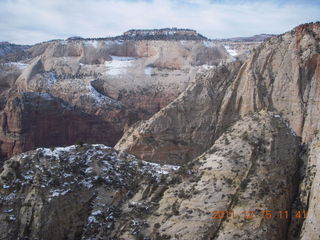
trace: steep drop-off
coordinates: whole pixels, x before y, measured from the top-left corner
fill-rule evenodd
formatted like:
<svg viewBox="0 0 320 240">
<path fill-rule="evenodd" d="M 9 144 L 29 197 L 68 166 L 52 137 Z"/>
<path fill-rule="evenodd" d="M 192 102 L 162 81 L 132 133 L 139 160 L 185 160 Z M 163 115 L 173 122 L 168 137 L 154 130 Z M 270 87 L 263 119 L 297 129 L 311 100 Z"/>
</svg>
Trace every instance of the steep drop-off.
<svg viewBox="0 0 320 240">
<path fill-rule="evenodd" d="M 283 118 L 288 120 L 290 126 L 304 142 L 310 142 L 320 128 L 318 119 L 320 112 L 319 102 L 320 90 L 320 23 L 302 25 L 287 33 L 270 39 L 257 48 L 245 62 L 233 62 L 209 71 L 195 80 L 178 98 L 147 121 L 143 121 L 133 126 L 128 130 L 115 148 L 130 152 L 143 159 L 160 162 L 182 164 L 204 152 L 224 131 L 229 125 L 243 115 L 263 109 L 276 112 Z"/>
<path fill-rule="evenodd" d="M 289 219 L 280 219 L 278 215 L 266 220 L 261 211 L 268 210 L 274 214 L 279 210 L 290 208 L 297 186 L 295 177 L 298 165 L 299 140 L 280 118 L 270 113 L 262 112 L 246 116 L 235 124 L 224 134 L 215 143 L 208 151 L 182 168 L 139 161 L 132 156 L 101 145 L 88 145 L 51 149 L 39 149 L 16 156 L 7 161 L 0 176 L 1 196 L 0 201 L 0 239 L 10 239 L 24 238 L 53 240 L 64 239 L 171 239 L 199 240 L 204 239 L 269 239 L 281 240 L 286 239 Z M 237 218 L 213 219 L 213 211 L 232 211 Z M 242 214 L 243 210 L 254 211 L 254 217 L 248 218 Z"/>
<path fill-rule="evenodd" d="M 21 62 L 14 62 L 3 57 L 4 63 L 0 66 L 1 70 L 0 79 L 1 109 L 3 109 L 8 99 L 17 93 L 32 92 L 48 93 L 87 113 L 104 121 L 110 131 L 109 137 L 105 143 L 113 146 L 119 139 L 126 128 L 138 120 L 147 119 L 176 98 L 198 74 L 210 68 L 214 68 L 223 62 L 233 60 L 223 45 L 209 40 L 192 30 L 184 29 L 162 29 L 160 30 L 132 30 L 119 37 L 99 39 L 84 39 L 75 37 L 65 40 L 56 40 L 37 44 L 25 50 L 29 58 Z M 93 132 L 91 138 L 98 142 L 102 139 Z M 38 145 L 37 143 L 24 143 L 25 146 Z M 0 138 L 5 145 L 8 138 Z M 55 145 L 60 145 L 66 142 L 55 142 Z M 28 131 L 33 131 L 34 129 L 29 128 Z M 43 142 L 47 141 L 44 136 Z M 60 139 L 64 138 L 62 133 Z"/>
<path fill-rule="evenodd" d="M 95 116 L 85 113 L 71 105 L 47 93 L 39 93 L 27 92 L 12 96 L 7 102 L 3 110 L 0 115 L 0 144 L 1 158 L 5 159 L 13 155 L 41 146 L 71 145 L 78 142 L 105 143 L 109 144 L 118 137 L 112 126 L 106 122 L 99 119 Z"/>
</svg>

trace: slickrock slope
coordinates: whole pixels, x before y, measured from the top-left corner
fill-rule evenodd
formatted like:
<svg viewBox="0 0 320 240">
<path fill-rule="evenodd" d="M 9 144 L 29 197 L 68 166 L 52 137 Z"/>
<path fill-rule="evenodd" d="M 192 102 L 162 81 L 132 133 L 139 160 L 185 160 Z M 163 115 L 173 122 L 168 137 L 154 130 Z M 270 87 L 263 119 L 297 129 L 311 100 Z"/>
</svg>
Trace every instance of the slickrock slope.
<svg viewBox="0 0 320 240">
<path fill-rule="evenodd" d="M 299 138 L 294 135 L 284 121 L 270 113 L 262 112 L 246 116 L 236 123 L 221 136 L 209 150 L 186 166 L 177 170 L 175 166 L 160 166 L 156 164 L 140 161 L 132 156 L 101 145 L 88 145 L 51 149 L 39 149 L 16 156 L 7 161 L 0 176 L 1 196 L 1 204 L 0 239 L 15 239 L 24 237 L 34 239 L 150 239 L 154 240 L 167 239 L 182 239 L 186 240 L 213 239 L 285 239 L 289 221 L 275 217 L 267 220 L 261 218 L 261 210 L 275 211 L 290 208 L 297 185 L 295 184 L 298 161 Z M 242 216 L 238 219 L 211 219 L 213 210 L 228 210 L 238 216 L 242 210 L 255 211 L 253 219 L 246 219 Z"/>
<path fill-rule="evenodd" d="M 285 239 L 289 222 L 274 216 L 271 220 L 261 219 L 261 210 L 269 210 L 273 213 L 278 210 L 290 208 L 296 186 L 295 181 L 295 176 L 297 169 L 298 140 L 283 121 L 267 113 L 262 113 L 246 117 L 236 123 L 222 135 L 208 151 L 193 161 L 183 170 L 178 170 L 182 176 L 182 182 L 171 187 L 165 192 L 159 203 L 159 209 L 147 219 L 160 224 L 157 230 L 160 234 L 181 239 Z M 234 211 L 235 219 L 230 215 L 228 219 L 211 219 L 214 210 L 219 211 Z M 242 210 L 255 211 L 254 217 L 246 220 L 241 214 Z"/>
<path fill-rule="evenodd" d="M 223 129 L 216 127 L 218 120 L 216 115 L 220 110 L 220 106 L 224 97 L 227 88 L 240 67 L 240 62 L 232 63 L 232 68 L 221 67 L 216 71 L 211 71 L 207 73 L 206 77 L 200 78 L 173 102 L 146 121 L 140 122 L 132 126 L 124 135 L 121 140 L 117 143 L 116 148 L 131 152 L 143 159 L 161 162 L 166 161 L 173 163 L 181 164 L 199 155 L 211 146 L 215 137 L 215 131 L 221 131 Z M 224 124 L 228 125 L 225 119 Z"/>
<path fill-rule="evenodd" d="M 294 131 L 300 136 L 304 142 L 310 142 L 320 128 L 318 119 L 320 114 L 319 102 L 320 90 L 320 23 L 300 25 L 290 32 L 271 38 L 254 51 L 247 61 L 242 64 L 238 62 L 234 62 L 210 71 L 202 76 L 198 77 L 196 81 L 174 101 L 147 121 L 143 121 L 135 125 L 125 133 L 122 139 L 117 144 L 115 148 L 130 152 L 143 159 L 166 163 L 182 164 L 204 152 L 223 132 L 226 127 L 243 115 L 263 109 L 274 111 L 287 120 Z"/>
<path fill-rule="evenodd" d="M 79 141 L 95 143 L 98 142 L 105 143 L 109 143 L 116 140 L 117 134 L 107 122 L 100 120 L 96 117 L 83 112 L 71 105 L 47 93 L 37 93 L 29 92 L 15 95 L 9 99 L 0 115 L 0 152 L 2 158 L 7 158 L 13 155 L 41 146 L 70 145 Z"/>
</svg>

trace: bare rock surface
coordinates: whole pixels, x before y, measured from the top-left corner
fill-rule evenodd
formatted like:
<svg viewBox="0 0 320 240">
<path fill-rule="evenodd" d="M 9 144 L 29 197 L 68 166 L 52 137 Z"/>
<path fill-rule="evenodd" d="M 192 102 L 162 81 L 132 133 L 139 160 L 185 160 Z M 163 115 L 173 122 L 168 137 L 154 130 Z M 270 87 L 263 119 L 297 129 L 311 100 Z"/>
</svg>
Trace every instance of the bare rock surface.
<svg viewBox="0 0 320 240">
<path fill-rule="evenodd" d="M 319 176 L 320 154 L 319 156 L 320 139 L 318 135 L 303 153 L 304 159 L 304 163 L 300 169 L 301 181 L 300 180 L 299 190 L 297 198 L 294 202 L 293 207 L 298 209 L 306 215 L 302 218 L 298 218 L 292 217 L 288 239 L 293 240 L 301 239 L 305 240 L 310 239 L 319 239 L 320 235 L 319 198 L 319 189 L 320 181 Z"/>
<path fill-rule="evenodd" d="M 138 191 L 148 186 L 156 189 L 162 177 L 176 170 L 175 166 L 164 166 L 138 161 L 134 156 L 119 152 L 103 145 L 86 145 L 80 146 L 74 146 L 54 148 L 42 148 L 18 155 L 7 161 L 0 177 L 1 186 L 0 207 L 1 211 L 0 220 L 0 239 L 46 239 L 50 240 L 67 239 L 118 239 L 117 235 L 121 235 L 121 230 L 124 226 L 119 224 L 124 221 L 129 221 L 127 227 L 134 230 L 135 226 L 128 217 L 128 213 L 124 213 L 123 205 Z M 131 204 L 130 208 L 133 212 L 150 211 L 147 206 Z"/>
<path fill-rule="evenodd" d="M 320 183 L 320 141 L 319 136 L 313 141 L 313 143 L 311 146 L 311 152 L 310 152 L 308 165 L 306 176 L 311 182 L 311 186 L 307 185 L 306 191 L 307 203 L 307 208 L 308 212 L 306 220 L 304 221 L 301 233 L 301 239 L 305 240 L 310 239 L 316 239 L 320 238 L 320 215 L 319 217 L 320 208 L 319 203 L 320 199 L 320 195 L 319 191 Z"/>
<path fill-rule="evenodd" d="M 216 67 L 223 62 L 231 61 L 232 57 L 228 53 L 223 45 L 214 42 L 189 29 L 162 29 L 158 30 L 131 30 L 120 36 L 112 38 L 86 39 L 76 37 L 65 40 L 54 40 L 34 45 L 24 50 L 29 58 L 23 59 L 18 57 L 10 59 L 2 58 L 4 62 L 0 67 L 0 106 L 3 110 L 8 99 L 18 93 L 31 92 L 38 92 L 47 93 L 62 100 L 88 114 L 101 119 L 113 135 L 107 142 L 101 142 L 113 146 L 120 139 L 124 130 L 137 121 L 143 119 L 148 119 L 155 113 L 175 99 L 194 79 L 197 74 Z M 8 138 L 0 138 L 5 145 Z M 100 141 L 99 136 L 94 142 Z M 92 135 L 93 140 L 96 135 Z"/>
<path fill-rule="evenodd" d="M 117 134 L 112 126 L 106 122 L 92 115 L 88 114 L 58 98 L 54 97 L 48 93 L 26 92 L 12 96 L 6 103 L 4 108 L 0 115 L 0 145 L 1 157 L 5 159 L 19 153 L 41 146 L 70 145 L 79 141 L 97 143 L 95 142 L 109 143 L 116 140 Z"/>
<path fill-rule="evenodd" d="M 285 239 L 289 221 L 275 217 L 267 220 L 262 218 L 261 210 L 275 211 L 290 208 L 296 186 L 295 175 L 297 168 L 299 140 L 286 125 L 284 121 L 270 113 L 262 112 L 247 116 L 237 122 L 222 135 L 209 150 L 186 166 L 181 168 L 169 165 L 160 165 L 137 160 L 134 156 L 100 145 L 89 145 L 50 149 L 42 148 L 15 156 L 6 162 L 0 175 L 1 197 L 0 239 L 30 238 L 35 239 L 153 239 L 248 239 Z M 233 211 L 238 218 L 212 219 L 214 210 Z M 244 211 L 255 211 L 254 217 L 248 219 L 240 214 Z"/>
<path fill-rule="evenodd" d="M 223 132 L 225 128 L 245 114 L 263 109 L 270 110 L 276 112 L 282 117 L 287 119 L 292 129 L 307 143 L 311 142 L 319 128 L 318 118 L 320 114 L 319 104 L 320 88 L 319 62 L 320 58 L 320 23 L 300 25 L 290 32 L 271 38 L 258 47 L 244 63 L 238 62 L 233 62 L 209 71 L 196 79 L 178 98 L 147 121 L 143 121 L 135 125 L 125 133 L 122 139 L 117 144 L 115 148 L 130 152 L 143 159 L 154 161 L 181 164 L 204 152 Z"/>
</svg>

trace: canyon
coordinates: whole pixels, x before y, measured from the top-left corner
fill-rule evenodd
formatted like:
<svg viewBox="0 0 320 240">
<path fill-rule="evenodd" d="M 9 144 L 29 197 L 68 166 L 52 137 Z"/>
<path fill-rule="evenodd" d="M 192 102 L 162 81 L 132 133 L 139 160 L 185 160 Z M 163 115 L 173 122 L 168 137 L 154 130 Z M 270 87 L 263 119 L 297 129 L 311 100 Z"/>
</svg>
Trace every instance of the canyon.
<svg viewBox="0 0 320 240">
<path fill-rule="evenodd" d="M 138 120 L 147 119 L 176 98 L 194 79 L 197 74 L 216 67 L 223 62 L 232 61 L 233 57 L 229 54 L 223 44 L 214 42 L 191 30 L 177 29 L 164 29 L 143 31 L 130 30 L 119 37 L 98 39 L 83 39 L 79 37 L 72 37 L 66 40 L 55 40 L 30 46 L 21 53 L 21 47 L 15 47 L 11 44 L 4 44 L 3 51 L 11 48 L 11 52 L 1 58 L 1 110 L 4 115 L 10 104 L 9 99 L 18 94 L 27 93 L 47 93 L 67 103 L 85 114 L 91 115 L 109 128 L 110 134 L 102 140 L 93 133 L 91 137 L 78 135 L 80 141 L 102 143 L 112 146 L 119 140 L 125 130 Z M 21 136 L 17 131 L 7 134 L 5 129 L 1 129 L 2 134 L 0 150 L 3 158 L 11 157 L 13 153 L 20 153 L 35 147 L 46 146 L 34 141 L 31 137 Z M 63 139 L 70 139 L 67 135 L 63 134 L 64 124 L 69 125 L 61 120 L 57 126 L 61 131 L 57 130 L 56 134 L 61 133 L 57 141 L 51 141 L 51 146 L 59 146 L 64 143 L 75 144 L 71 140 L 59 141 Z M 28 149 L 11 145 L 16 139 L 27 142 Z M 39 121 L 34 123 L 34 129 L 41 128 L 41 120 L 39 116 Z M 25 121 L 16 114 L 15 122 Z M 17 148 L 13 151 L 8 151 L 7 148 Z M 36 131 L 30 135 L 38 135 Z M 81 116 L 77 121 L 81 123 Z M 42 111 L 41 107 L 36 111 Z"/>
<path fill-rule="evenodd" d="M 320 236 L 319 196 L 320 138 L 319 127 L 320 65 L 320 22 L 301 25 L 281 35 L 263 35 L 245 39 L 210 40 L 190 29 L 130 30 L 117 38 L 85 39 L 76 36 L 66 40 L 54 40 L 29 47 L 21 52 L 2 58 L 1 69 L 0 150 L 4 161 L 0 177 L 0 239 L 142 239 L 146 240 L 183 239 L 187 240 L 220 239 L 317 240 Z"/>
</svg>

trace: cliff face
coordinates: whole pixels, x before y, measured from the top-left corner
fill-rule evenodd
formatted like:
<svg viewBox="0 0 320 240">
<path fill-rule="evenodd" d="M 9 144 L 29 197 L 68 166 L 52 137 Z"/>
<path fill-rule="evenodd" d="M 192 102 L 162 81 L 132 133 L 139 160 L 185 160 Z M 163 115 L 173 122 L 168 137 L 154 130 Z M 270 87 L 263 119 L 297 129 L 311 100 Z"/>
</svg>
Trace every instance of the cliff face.
<svg viewBox="0 0 320 240">
<path fill-rule="evenodd" d="M 300 187 L 301 198 L 305 200 L 303 205 L 308 207 L 308 214 L 306 219 L 303 223 L 301 234 L 301 239 L 305 240 L 310 239 L 316 239 L 320 237 L 320 218 L 319 214 L 320 208 L 319 204 L 320 198 L 319 188 L 320 182 L 320 140 L 319 136 L 314 139 L 313 143 L 310 148 L 310 152 L 306 170 L 305 175 L 305 179 L 304 183 L 306 183 L 304 186 Z"/>
<path fill-rule="evenodd" d="M 47 93 L 35 93 L 30 92 L 14 95 L 9 99 L 0 115 L 0 137 L 1 141 L 0 145 L 1 155 L 2 158 L 7 158 L 13 155 L 41 146 L 70 145 L 79 141 L 96 143 L 94 142 L 111 143 L 116 140 L 117 134 L 110 125 L 94 116 L 85 113 L 61 100 Z"/>
<path fill-rule="evenodd" d="M 128 125 L 157 111 L 150 119 L 135 123 L 129 128 L 114 149 L 103 145 L 80 144 L 68 147 L 41 148 L 15 156 L 6 161 L 0 174 L 0 239 L 148 239 L 152 240 L 171 239 L 199 240 L 204 239 L 262 239 L 281 240 L 318 239 L 320 235 L 319 202 L 319 117 L 320 71 L 320 23 L 302 25 L 287 33 L 271 38 L 255 49 L 245 62 L 235 61 L 220 65 L 211 56 L 225 56 L 211 41 L 121 41 L 72 39 L 68 41 L 56 41 L 33 48 L 35 56 L 16 81 L 9 82 L 15 86 L 2 89 L 0 139 L 3 139 L 0 150 L 7 156 L 38 146 L 49 146 L 73 143 L 78 140 L 113 144 L 120 137 L 119 133 Z M 127 35 L 146 34 L 133 31 Z M 181 92 L 173 102 L 166 104 Z"/>
<path fill-rule="evenodd" d="M 222 62 L 231 60 L 230 56 L 221 44 L 216 44 L 195 33 L 176 29 L 174 34 L 169 34 L 171 30 L 159 30 L 161 34 L 156 34 L 154 40 L 147 39 L 145 34 L 132 32 L 116 38 L 91 40 L 78 38 L 72 38 L 66 41 L 58 40 L 37 44 L 26 50 L 31 58 L 23 63 L 7 62 L 2 65 L 0 80 L 3 86 L 1 90 L 1 103 L 2 109 L 8 98 L 17 93 L 30 92 L 41 92 L 48 93 L 76 107 L 86 113 L 99 118 L 105 122 L 113 136 L 107 142 L 102 142 L 113 146 L 119 139 L 126 128 L 138 120 L 147 119 L 177 97 L 195 77 L 197 73 L 205 71 L 209 68 L 214 68 Z M 162 40 L 157 37 L 164 33 L 169 39 Z M 99 137 L 95 139 L 95 135 L 91 135 L 95 142 L 100 141 Z M 132 35 L 144 35 L 143 40 Z M 6 145 L 7 137 L 0 139 Z M 173 39 L 177 34 L 182 40 Z M 7 155 L 8 151 L 2 154 Z"/>
<path fill-rule="evenodd" d="M 12 44 L 8 42 L 0 42 L 0 63 L 6 61 L 14 61 L 12 62 L 23 60 L 29 58 L 30 56 L 27 50 L 32 46 L 26 45 L 22 45 Z"/>
<path fill-rule="evenodd" d="M 308 24 L 297 27 L 292 31 L 271 39 L 263 43 L 243 64 L 236 62 L 212 70 L 198 78 L 195 82 L 174 101 L 147 121 L 142 122 L 129 129 L 118 143 L 116 148 L 132 153 L 144 159 L 161 162 L 168 162 L 181 164 L 204 152 L 221 134 L 230 124 L 245 114 L 263 109 L 276 112 L 282 117 L 287 120 L 294 131 L 307 143 L 311 141 L 319 129 L 318 117 L 320 112 L 317 102 L 319 94 L 320 74 L 320 52 L 319 48 L 320 24 Z"/>
<path fill-rule="evenodd" d="M 266 209 L 273 213 L 282 209 L 289 209 L 295 189 L 294 179 L 297 168 L 298 139 L 281 119 L 267 113 L 261 113 L 245 117 L 231 127 L 229 131 L 220 137 L 208 151 L 185 167 L 179 169 L 173 166 L 160 166 L 156 164 L 139 161 L 133 156 L 99 145 L 72 146 L 67 148 L 39 149 L 16 156 L 7 161 L 1 174 L 1 207 L 0 236 L 4 239 L 30 238 L 35 239 L 76 239 L 101 238 L 130 239 L 170 239 L 174 238 L 187 239 L 247 239 L 251 237 L 258 239 L 285 239 L 289 221 L 275 216 L 267 220 L 260 214 Z M 238 219 L 212 219 L 214 211 L 231 211 Z M 242 215 L 243 209 L 255 212 L 253 217 L 249 219 Z"/>
<path fill-rule="evenodd" d="M 127 39 L 146 40 L 150 39 L 159 40 L 207 40 L 207 38 L 198 33 L 194 30 L 190 29 L 170 28 L 165 28 L 161 29 L 133 29 L 126 32 L 123 35 L 118 37 L 119 38 Z"/>
</svg>

